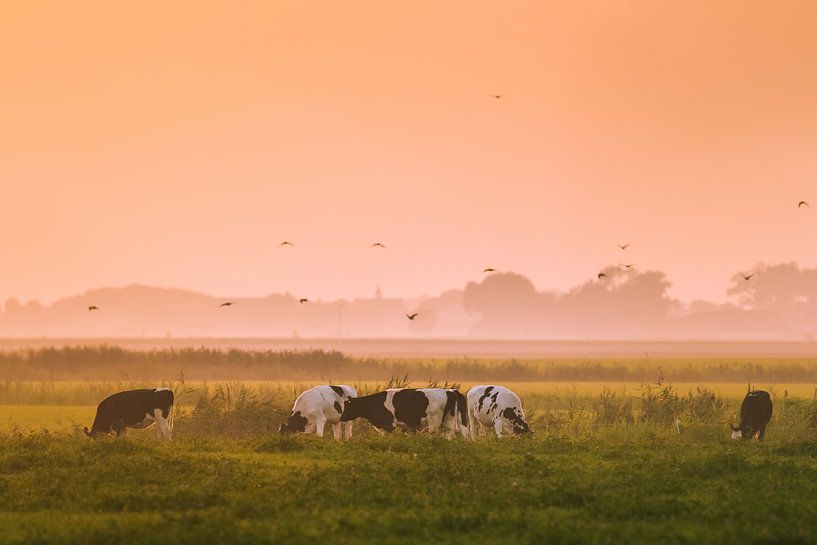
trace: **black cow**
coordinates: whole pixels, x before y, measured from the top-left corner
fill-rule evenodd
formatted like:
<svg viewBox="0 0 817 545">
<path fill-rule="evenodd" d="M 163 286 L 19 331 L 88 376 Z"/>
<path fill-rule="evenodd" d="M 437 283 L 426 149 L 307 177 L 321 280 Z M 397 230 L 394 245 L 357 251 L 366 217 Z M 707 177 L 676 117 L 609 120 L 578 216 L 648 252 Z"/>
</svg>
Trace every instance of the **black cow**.
<svg viewBox="0 0 817 545">
<path fill-rule="evenodd" d="M 172 391 L 166 388 L 157 389 L 142 389 L 119 392 L 104 399 L 98 406 L 96 415 L 91 430 L 85 427 L 84 431 L 87 436 L 94 437 L 99 433 L 109 434 L 114 431 L 117 436 L 124 434 L 127 428 L 143 429 L 157 423 L 159 437 L 171 439 L 172 435 L 172 420 L 170 416 L 174 400 L 174 395 Z"/>
<path fill-rule="evenodd" d="M 342 423 L 363 417 L 379 430 L 390 432 L 397 427 L 413 432 L 425 429 L 433 433 L 444 428 L 449 439 L 459 431 L 464 438 L 468 436 L 468 427 L 466 400 L 462 393 L 454 389 L 431 388 L 419 389 L 409 388 L 405 389 L 391 389 L 367 396 L 347 399 L 341 419 Z"/>
<path fill-rule="evenodd" d="M 765 391 L 756 391 L 748 392 L 743 401 L 741 407 L 741 420 L 740 425 L 736 427 L 730 424 L 733 439 L 750 439 L 756 435 L 760 441 L 764 438 L 766 427 L 772 417 L 773 405 L 769 393 Z"/>
</svg>

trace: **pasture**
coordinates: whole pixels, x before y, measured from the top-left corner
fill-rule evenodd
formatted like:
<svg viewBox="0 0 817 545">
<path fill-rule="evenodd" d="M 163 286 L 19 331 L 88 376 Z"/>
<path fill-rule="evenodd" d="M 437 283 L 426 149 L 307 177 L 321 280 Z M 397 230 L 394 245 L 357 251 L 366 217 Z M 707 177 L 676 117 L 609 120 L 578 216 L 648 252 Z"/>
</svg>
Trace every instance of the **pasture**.
<svg viewBox="0 0 817 545">
<path fill-rule="evenodd" d="M 143 381 L 132 367 L 108 368 L 109 373 L 137 378 L 94 380 L 81 374 L 70 381 L 41 379 L 42 366 L 33 366 L 37 377 L 0 381 L 0 543 L 96 544 L 121 543 L 469 543 L 812 543 L 817 531 L 817 420 L 814 384 L 798 379 L 814 372 L 812 360 L 661 361 L 652 371 L 667 375 L 693 372 L 705 379 L 747 368 L 758 377 L 789 378 L 752 384 L 772 392 L 776 411 L 764 443 L 730 441 L 727 423 L 734 420 L 749 380 L 660 383 L 625 380 L 503 381 L 522 397 L 534 435 L 497 440 L 489 435 L 475 444 L 423 433 L 378 435 L 363 420 L 355 423 L 355 437 L 343 444 L 310 436 L 281 436 L 275 433 L 299 391 L 326 380 L 249 380 L 246 364 L 234 380 L 182 379 L 196 373 L 195 366 L 168 368 L 166 377 Z M 91 423 L 97 401 L 112 392 L 148 385 L 173 387 L 177 394 L 174 442 L 158 442 L 153 429 L 128 432 L 127 438 L 88 440 L 80 430 Z M 642 360 L 484 361 L 466 368 L 473 373 L 492 367 L 570 373 L 582 368 L 612 369 L 623 379 L 650 370 Z M 479 380 L 462 381 L 448 361 L 378 361 L 381 370 L 418 365 L 417 369 L 439 369 L 430 382 L 461 381 L 463 391 Z M 331 381 L 354 384 L 361 393 L 383 389 L 391 374 L 374 381 L 363 374 L 332 377 Z M 124 361 L 147 357 L 126 351 Z M 342 361 L 353 369 L 367 360 Z M 391 385 L 405 383 L 405 377 L 392 377 Z M 428 380 L 414 380 L 410 386 L 427 386 Z M 233 355 L 240 361 L 260 356 Z"/>
</svg>

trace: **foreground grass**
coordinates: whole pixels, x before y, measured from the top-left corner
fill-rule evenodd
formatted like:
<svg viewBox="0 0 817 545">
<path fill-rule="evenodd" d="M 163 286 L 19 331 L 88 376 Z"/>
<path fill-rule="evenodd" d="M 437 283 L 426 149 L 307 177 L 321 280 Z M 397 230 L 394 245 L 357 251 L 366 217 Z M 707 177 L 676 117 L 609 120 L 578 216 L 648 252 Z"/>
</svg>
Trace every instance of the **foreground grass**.
<svg viewBox="0 0 817 545">
<path fill-rule="evenodd" d="M 721 426 L 692 428 L 679 435 L 646 426 L 601 431 L 579 440 L 543 435 L 499 441 L 487 439 L 475 444 L 424 435 L 359 436 L 344 445 L 311 437 L 265 437 L 239 440 L 187 437 L 167 444 L 140 437 L 91 441 L 76 435 L 0 435 L 0 543 L 96 544 L 209 543 L 577 543 L 812 543 L 817 531 L 817 443 L 803 432 L 777 428 L 765 444 L 730 442 Z"/>
</svg>

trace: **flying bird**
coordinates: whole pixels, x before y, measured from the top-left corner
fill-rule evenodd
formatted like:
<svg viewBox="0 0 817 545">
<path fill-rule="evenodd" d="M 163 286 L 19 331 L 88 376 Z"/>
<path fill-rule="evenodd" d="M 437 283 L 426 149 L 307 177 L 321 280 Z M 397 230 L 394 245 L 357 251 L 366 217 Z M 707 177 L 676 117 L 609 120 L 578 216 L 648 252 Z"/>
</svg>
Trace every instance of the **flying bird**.
<svg viewBox="0 0 817 545">
<path fill-rule="evenodd" d="M 415 313 L 410 314 L 406 314 L 406 317 L 410 320 L 414 320 L 418 315 L 419 314 L 415 312 Z"/>
<path fill-rule="evenodd" d="M 300 300 L 299 298 L 299 302 L 300 304 L 307 303 L 309 300 L 306 298 L 301 298 Z"/>
<path fill-rule="evenodd" d="M 288 246 L 294 246 L 294 244 L 288 241 L 282 241 L 279 245 L 279 247 Z"/>
<path fill-rule="evenodd" d="M 495 272 L 495 269 L 493 268 L 484 268 L 482 272 L 484 273 Z"/>
<path fill-rule="evenodd" d="M 234 303 L 235 302 L 227 301 L 229 302 L 225 302 L 219 305 L 219 308 L 224 307 L 232 306 Z"/>
<path fill-rule="evenodd" d="M 798 208 L 800 208 L 804 206 L 809 207 L 810 207 L 809 203 L 808 202 L 803 200 L 798 203 Z"/>
<path fill-rule="evenodd" d="M 630 245 L 630 243 L 626 243 L 624 244 L 619 244 L 618 247 L 622 250 L 626 250 Z"/>
<path fill-rule="evenodd" d="M 88 309 L 89 313 L 91 311 L 97 311 L 100 309 L 96 306 L 92 306 L 94 305 L 88 307 Z"/>
<path fill-rule="evenodd" d="M 490 97 L 498 100 L 504 98 L 504 95 L 500 94 L 493 94 L 495 95 L 490 95 Z"/>
<path fill-rule="evenodd" d="M 600 272 L 597 276 L 600 281 L 602 278 L 606 278 L 608 275 L 606 273 Z"/>
<path fill-rule="evenodd" d="M 747 281 L 754 277 L 754 274 L 741 274 L 742 278 Z"/>
<path fill-rule="evenodd" d="M 371 247 L 375 247 L 386 248 L 386 246 L 382 243 L 378 242 L 371 244 Z"/>
<path fill-rule="evenodd" d="M 626 269 L 629 269 L 633 267 L 634 267 L 635 264 L 624 264 L 620 263 L 618 264 Z"/>
</svg>

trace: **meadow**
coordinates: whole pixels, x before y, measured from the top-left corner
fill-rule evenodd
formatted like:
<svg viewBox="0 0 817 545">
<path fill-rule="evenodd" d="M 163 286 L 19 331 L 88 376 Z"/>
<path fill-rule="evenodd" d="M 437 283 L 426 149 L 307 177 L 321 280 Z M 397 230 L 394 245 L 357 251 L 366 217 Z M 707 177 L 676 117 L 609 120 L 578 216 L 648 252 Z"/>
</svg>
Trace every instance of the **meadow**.
<svg viewBox="0 0 817 545">
<path fill-rule="evenodd" d="M 817 406 L 811 374 L 817 371 L 815 359 L 744 358 L 548 360 L 399 360 L 347 357 L 338 353 L 266 353 L 215 351 L 211 358 L 197 349 L 183 355 L 82 347 L 68 350 L 9 352 L 0 362 L 0 543 L 96 544 L 121 543 L 472 543 L 813 543 L 817 528 Z M 521 394 L 534 435 L 497 440 L 489 435 L 475 444 L 427 434 L 382 436 L 358 421 L 353 439 L 343 444 L 310 436 L 282 436 L 275 433 L 298 393 L 309 386 L 330 381 L 354 384 L 362 394 L 393 385 L 458 385 L 464 390 L 476 382 L 501 382 Z M 174 441 L 160 443 L 152 430 L 129 431 L 127 438 L 88 440 L 80 430 L 92 420 L 97 402 L 107 394 L 136 386 L 170 386 L 177 394 Z M 727 424 L 734 420 L 749 383 L 772 392 L 776 411 L 764 443 L 730 441 Z M 508 380 L 496 380 L 496 368 L 505 370 Z"/>
</svg>

